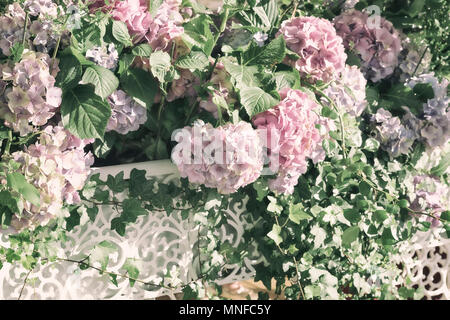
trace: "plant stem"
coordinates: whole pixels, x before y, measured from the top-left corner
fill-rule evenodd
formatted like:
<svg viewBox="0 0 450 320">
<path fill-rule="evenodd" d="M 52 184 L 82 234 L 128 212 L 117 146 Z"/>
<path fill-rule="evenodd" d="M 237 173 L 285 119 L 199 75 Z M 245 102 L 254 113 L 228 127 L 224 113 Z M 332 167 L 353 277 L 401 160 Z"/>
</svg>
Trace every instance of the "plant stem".
<svg viewBox="0 0 450 320">
<path fill-rule="evenodd" d="M 5 154 L 9 154 L 10 153 L 10 149 L 12 141 L 12 130 L 9 130 L 8 133 L 8 138 L 5 149 Z"/>
<path fill-rule="evenodd" d="M 217 42 L 221 35 L 225 30 L 227 21 L 229 17 L 229 9 L 227 6 L 224 11 L 223 16 L 220 27 L 219 31 L 215 37 L 214 40 L 212 47 L 213 49 L 217 43 Z"/>
<path fill-rule="evenodd" d="M 297 261 L 295 257 L 293 257 L 294 262 L 296 270 L 297 278 L 297 283 L 300 289 L 300 290 L 303 300 L 306 300 L 303 290 L 303 289 L 300 282 L 300 275 L 298 267 L 298 265 Z"/>
<path fill-rule="evenodd" d="M 23 283 L 22 287 L 20 291 L 19 296 L 17 300 L 20 300 L 21 298 L 29 276 L 33 270 L 32 268 L 26 275 L 26 276 Z"/>
<path fill-rule="evenodd" d="M 22 44 L 23 48 L 25 46 L 26 34 L 26 33 L 28 26 L 29 14 L 27 11 L 26 13 L 24 25 L 23 31 Z"/>
</svg>

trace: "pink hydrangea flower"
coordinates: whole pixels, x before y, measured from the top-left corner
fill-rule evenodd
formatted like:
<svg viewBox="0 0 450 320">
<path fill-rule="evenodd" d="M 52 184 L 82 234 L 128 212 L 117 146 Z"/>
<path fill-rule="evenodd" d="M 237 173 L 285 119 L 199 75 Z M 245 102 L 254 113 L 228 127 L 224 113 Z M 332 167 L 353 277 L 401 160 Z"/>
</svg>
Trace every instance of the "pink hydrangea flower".
<svg viewBox="0 0 450 320">
<path fill-rule="evenodd" d="M 314 110 L 319 106 L 304 92 L 299 90 L 287 89 L 283 89 L 280 93 L 282 100 L 277 106 L 257 115 L 253 119 L 253 123 L 257 128 L 266 130 L 267 134 L 267 145 L 269 153 L 270 164 L 269 165 L 272 172 L 278 172 L 277 178 L 269 181 L 269 185 L 270 189 L 276 192 L 281 193 L 291 194 L 295 185 L 297 184 L 299 176 L 307 171 L 307 159 L 312 159 L 316 162 L 324 160 L 325 154 L 322 147 L 322 141 L 324 137 L 315 125 L 325 122 Z"/>
<path fill-rule="evenodd" d="M 334 24 L 338 35 L 342 37 L 346 48 L 355 50 L 362 60 L 362 68 L 366 78 L 376 82 L 392 74 L 398 63 L 399 54 L 402 49 L 400 35 L 398 31 L 393 27 L 392 23 L 381 17 L 379 25 L 370 22 L 367 14 L 357 10 L 350 10 L 342 14 L 334 19 Z"/>
<path fill-rule="evenodd" d="M 178 143 L 172 154 L 172 159 L 178 167 L 181 177 L 187 177 L 191 183 L 202 184 L 210 188 L 217 188 L 218 192 L 224 194 L 234 193 L 240 188 L 257 180 L 263 168 L 263 162 L 262 145 L 258 134 L 248 122 L 241 122 L 234 124 L 227 124 L 215 129 L 210 123 L 206 124 L 201 121 L 196 121 L 192 127 L 186 127 L 176 134 L 175 139 Z"/>
<path fill-rule="evenodd" d="M 24 175 L 28 182 L 35 186 L 40 192 L 40 205 L 36 206 L 27 201 L 23 201 L 24 205 L 23 212 L 16 213 L 11 220 L 11 225 L 16 232 L 26 228 L 33 228 L 38 225 L 44 225 L 51 219 L 61 214 L 64 203 L 71 204 L 80 202 L 80 197 L 78 193 L 83 187 L 90 173 L 90 167 L 94 161 L 93 154 L 85 153 L 83 149 L 86 144 L 92 143 L 94 139 L 86 140 L 81 140 L 71 134 L 60 125 L 56 126 L 47 126 L 41 135 L 38 142 L 30 146 L 24 151 L 19 151 L 11 154 L 12 159 L 21 164 L 19 171 Z"/>
<path fill-rule="evenodd" d="M 284 37 L 288 48 L 298 54 L 300 57 L 296 62 L 288 61 L 290 64 L 294 64 L 295 68 L 300 71 L 302 77 L 309 77 L 314 81 L 320 80 L 327 82 L 334 79 L 345 67 L 346 56 L 341 37 L 337 36 L 336 31 L 331 23 L 324 19 L 313 17 L 297 17 L 283 22 L 277 35 Z"/>
<path fill-rule="evenodd" d="M 172 40 L 180 36 L 184 30 L 180 25 L 184 21 L 179 11 L 181 4 L 181 0 L 166 0 L 161 3 L 153 18 L 148 9 L 148 0 L 126 0 L 124 1 L 115 1 L 112 15 L 114 19 L 124 22 L 127 26 L 130 33 L 134 38 L 134 43 L 138 43 L 144 38 L 147 40 L 154 50 L 166 50 Z M 99 7 L 97 3 L 96 8 Z"/>
</svg>

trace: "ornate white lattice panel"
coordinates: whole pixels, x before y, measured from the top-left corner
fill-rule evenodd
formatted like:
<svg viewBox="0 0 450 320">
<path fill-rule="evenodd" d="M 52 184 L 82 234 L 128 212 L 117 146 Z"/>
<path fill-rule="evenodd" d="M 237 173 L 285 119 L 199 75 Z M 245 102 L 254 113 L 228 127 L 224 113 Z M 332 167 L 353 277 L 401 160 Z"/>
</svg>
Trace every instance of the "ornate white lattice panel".
<svg viewBox="0 0 450 320">
<path fill-rule="evenodd" d="M 410 246 L 406 248 L 402 259 L 406 269 L 406 273 L 415 284 L 421 285 L 424 289 L 424 298 L 429 299 L 450 300 L 450 239 L 443 239 L 437 234 L 442 230 L 437 229 L 433 229 L 428 232 L 419 232 L 412 240 Z"/>
<path fill-rule="evenodd" d="M 109 206 L 102 206 L 94 222 L 76 228 L 70 235 L 69 242 L 60 247 L 61 256 L 80 261 L 94 245 L 104 240 L 114 243 L 119 249 L 117 254 L 111 257 L 108 271 L 123 274 L 124 270 L 119 269 L 127 258 L 134 258 L 142 263 L 139 279 L 149 283 L 163 275 L 164 270 L 170 270 L 173 265 L 181 267 L 180 279 L 186 282 L 196 278 L 198 260 L 195 253 L 198 231 L 198 226 L 181 218 L 180 212 L 175 211 L 168 215 L 164 212 L 151 212 L 146 216 L 141 216 L 135 224 L 127 227 L 126 235 L 122 237 L 110 229 L 111 221 L 117 213 Z M 70 262 L 56 262 L 37 267 L 29 274 L 23 267 L 5 265 L 0 271 L 0 299 L 17 299 L 20 295 L 22 299 L 149 299 L 164 295 L 174 298 L 174 292 L 164 289 L 153 291 L 145 290 L 138 282 L 131 288 L 127 280 L 117 277 L 118 287 L 111 283 L 107 274 L 100 276 L 98 271 L 93 269 L 80 271 L 76 263 Z M 130 171 L 134 168 L 147 171 L 147 176 L 155 176 L 162 181 L 169 181 L 177 178 L 176 168 L 168 161 L 156 161 L 144 163 L 109 167 L 97 169 L 103 179 L 109 174 L 115 175 L 121 171 L 125 172 L 125 178 L 129 177 Z M 228 217 L 228 224 L 218 231 L 223 238 L 236 245 L 241 241 L 243 233 L 245 203 L 241 201 L 232 201 L 226 213 Z M 247 258 L 244 269 L 229 265 L 226 278 L 220 280 L 220 284 L 249 278 L 254 271 L 251 261 Z M 3 235 L 0 239 L 0 243 L 5 245 L 7 236 Z M 28 281 L 24 284 L 26 277 Z"/>
<path fill-rule="evenodd" d="M 119 248 L 118 253 L 113 256 L 107 270 L 123 274 L 124 270 L 120 269 L 126 258 L 135 258 L 142 263 L 140 279 L 149 282 L 162 275 L 164 270 L 176 265 L 181 267 L 180 279 L 186 282 L 196 278 L 198 263 L 196 252 L 198 226 L 188 220 L 183 220 L 179 212 L 174 212 L 168 215 L 164 212 L 152 212 L 145 216 L 141 216 L 135 224 L 128 226 L 125 238 L 110 230 L 110 222 L 116 213 L 111 206 L 103 206 L 94 222 L 76 228 L 71 234 L 70 241 L 59 249 L 61 255 L 76 260 L 81 260 L 94 245 L 104 240 L 114 243 Z M 20 266 L 5 265 L 0 271 L 0 299 L 39 299 L 151 299 L 164 295 L 175 298 L 175 293 L 164 289 L 153 291 L 147 290 L 137 283 L 134 287 L 129 287 L 128 280 L 117 278 L 118 286 L 112 284 L 107 274 L 100 276 L 98 271 L 92 269 L 80 271 L 74 262 L 58 262 L 36 267 L 30 274 Z M 415 283 L 422 284 L 426 288 L 425 296 L 430 299 L 450 299 L 450 259 L 447 255 L 450 251 L 450 240 L 434 240 L 430 233 L 417 235 L 414 245 L 409 246 L 402 258 L 408 273 Z M 121 171 L 125 172 L 125 178 L 129 177 L 130 171 L 134 168 L 147 171 L 147 176 L 158 176 L 163 182 L 177 178 L 176 169 L 169 161 L 155 161 L 145 163 L 108 167 L 98 169 L 104 179 L 109 174 L 115 175 Z M 248 227 L 248 218 L 245 212 L 245 201 L 232 201 L 226 213 L 228 217 L 228 224 L 218 230 L 223 240 L 227 240 L 237 246 L 242 240 L 245 225 Z M 251 278 L 254 272 L 252 265 L 256 261 L 247 258 L 244 263 L 245 267 L 228 266 L 226 276 L 216 282 L 223 284 Z M 1 235 L 0 244 L 5 245 L 7 236 Z"/>
</svg>

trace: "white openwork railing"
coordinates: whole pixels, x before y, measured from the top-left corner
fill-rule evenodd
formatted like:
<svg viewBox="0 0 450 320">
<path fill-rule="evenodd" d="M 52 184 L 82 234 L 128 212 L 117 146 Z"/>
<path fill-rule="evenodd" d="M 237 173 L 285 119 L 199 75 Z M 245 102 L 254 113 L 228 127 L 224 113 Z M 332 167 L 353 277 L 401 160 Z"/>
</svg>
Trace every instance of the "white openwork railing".
<svg viewBox="0 0 450 320">
<path fill-rule="evenodd" d="M 108 271 L 123 273 L 120 269 L 126 258 L 136 258 L 142 262 L 140 280 L 151 282 L 173 266 L 181 267 L 180 279 L 186 282 L 196 278 L 197 264 L 194 248 L 197 240 L 198 226 L 188 220 L 183 220 L 179 212 L 174 212 L 168 215 L 164 212 L 152 212 L 145 216 L 141 216 L 134 225 L 127 227 L 126 235 L 122 237 L 110 229 L 110 222 L 115 214 L 110 206 L 103 206 L 94 222 L 76 228 L 71 234 L 70 241 L 60 248 L 61 253 L 73 259 L 81 259 L 96 244 L 104 240 L 114 243 L 119 248 L 118 253 L 111 257 Z M 37 266 L 29 276 L 25 287 L 24 282 L 28 271 L 19 266 L 12 267 L 6 264 L 0 271 L 0 299 L 17 299 L 22 291 L 21 299 L 151 299 L 165 295 L 175 299 L 175 292 L 163 289 L 156 291 L 149 291 L 138 285 L 130 287 L 127 280 L 118 278 L 116 286 L 110 282 L 108 275 L 99 275 L 98 271 L 92 269 L 79 272 L 77 264 L 69 262 L 57 262 L 43 266 Z M 449 240 L 438 242 L 430 239 L 429 234 L 420 234 L 403 258 L 408 273 L 412 276 L 415 283 L 420 283 L 425 286 L 427 298 L 450 299 L 450 291 L 449 260 L 450 244 Z M 115 175 L 121 171 L 125 172 L 125 178 L 129 177 L 130 171 L 134 168 L 147 171 L 148 176 L 157 176 L 164 182 L 177 178 L 177 170 L 168 160 L 108 167 L 97 169 L 104 179 L 109 174 Z M 241 242 L 245 224 L 245 201 L 231 202 L 227 212 L 228 224 L 218 231 L 223 239 L 227 239 L 236 246 Z M 254 272 L 251 259 L 246 259 L 244 268 L 230 267 L 226 277 L 217 281 L 220 284 L 251 278 Z M 5 244 L 5 234 L 0 239 L 0 243 Z M 410 259 L 415 255 L 419 256 L 417 261 Z"/>
</svg>

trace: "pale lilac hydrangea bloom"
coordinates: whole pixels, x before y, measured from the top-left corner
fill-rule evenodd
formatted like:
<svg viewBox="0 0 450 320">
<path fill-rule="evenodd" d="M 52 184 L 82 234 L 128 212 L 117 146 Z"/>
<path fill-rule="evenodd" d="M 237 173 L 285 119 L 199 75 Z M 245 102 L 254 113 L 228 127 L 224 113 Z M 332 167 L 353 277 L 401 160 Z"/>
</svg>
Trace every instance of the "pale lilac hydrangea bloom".
<svg viewBox="0 0 450 320">
<path fill-rule="evenodd" d="M 60 215 L 64 203 L 71 204 L 80 203 L 80 197 L 78 193 L 83 187 L 90 173 L 90 167 L 94 161 L 93 154 L 85 153 L 83 147 L 94 140 L 81 140 L 75 137 L 62 127 L 62 126 L 47 126 L 41 135 L 38 142 L 30 146 L 23 151 L 14 152 L 11 156 L 15 161 L 21 164 L 20 171 L 25 177 L 27 181 L 36 187 L 40 193 L 40 207 L 36 206 L 25 200 L 23 212 L 15 213 L 10 224 L 17 232 L 26 228 L 33 228 L 39 225 L 44 225 L 51 219 Z"/>
<path fill-rule="evenodd" d="M 0 16 L 0 48 L 3 54 L 9 56 L 11 53 L 10 49 L 12 48 L 14 44 L 18 42 L 22 39 L 25 20 L 25 13 L 19 4 L 20 3 L 14 3 L 10 5 L 9 4 L 7 12 L 6 11 L 5 15 Z"/>
<path fill-rule="evenodd" d="M 34 126 L 41 126 L 46 124 L 49 119 L 53 117 L 61 102 L 62 89 L 55 87 L 55 79 L 50 73 L 49 67 L 51 62 L 50 57 L 46 54 L 29 51 L 24 51 L 21 61 L 12 66 L 7 64 L 0 66 L 0 70 L 2 73 L 2 80 L 12 82 L 12 87 L 8 87 L 5 91 L 7 106 L 0 110 L 0 114 L 5 120 L 5 124 L 24 135 L 28 133 L 32 130 L 30 123 Z"/>
<path fill-rule="evenodd" d="M 172 159 L 178 167 L 181 177 L 187 177 L 191 183 L 202 184 L 210 188 L 216 188 L 220 194 L 228 194 L 236 192 L 239 188 L 247 185 L 257 180 L 263 168 L 263 154 L 262 144 L 257 131 L 253 129 L 250 123 L 242 122 L 235 124 L 229 124 L 216 128 L 199 120 L 191 127 L 186 127 L 179 132 L 180 138 L 175 140 L 179 142 L 172 152 Z"/>
<path fill-rule="evenodd" d="M 358 67 L 346 65 L 346 66 L 340 77 L 323 91 L 336 105 L 341 110 L 348 113 L 352 116 L 356 117 L 361 115 L 367 105 L 366 96 L 366 80 Z M 323 98 L 322 99 L 323 104 L 328 104 L 327 99 Z"/>
<path fill-rule="evenodd" d="M 371 26 L 367 23 L 369 18 L 368 14 L 357 10 L 351 10 L 343 13 L 334 19 L 334 25 L 338 35 L 342 37 L 346 48 L 354 50 L 360 57 L 362 61 L 362 70 L 366 77 L 374 82 L 380 81 L 393 73 L 398 64 L 398 57 L 402 47 L 399 32 L 393 27 L 392 23 L 381 17 L 379 26 Z"/>
<path fill-rule="evenodd" d="M 399 65 L 398 67 L 399 79 L 401 82 L 405 82 L 415 74 L 421 74 L 426 73 L 429 69 L 432 57 L 431 51 L 426 46 L 423 41 L 419 42 L 412 39 L 401 33 L 402 45 L 403 49 L 399 56 Z"/>
<path fill-rule="evenodd" d="M 54 20 L 58 17 L 58 10 L 63 11 L 53 1 L 45 0 L 29 0 L 24 3 L 24 6 L 31 17 L 35 17 L 32 22 L 29 21 L 25 39 L 29 44 L 36 51 L 47 53 L 54 48 L 60 35 L 55 30 L 55 24 Z M 11 48 L 17 43 L 22 42 L 26 14 L 24 10 L 17 2 L 8 6 L 8 10 L 4 15 L 0 17 L 0 48 L 3 53 L 8 56 L 11 54 Z M 68 32 L 63 32 L 60 47 L 68 41 Z"/>
<path fill-rule="evenodd" d="M 444 145 L 448 141 L 450 140 L 450 112 L 449 107 L 450 99 L 447 95 L 447 90 L 449 82 L 447 79 L 443 79 L 440 83 L 433 73 L 428 73 L 412 78 L 407 84 L 410 88 L 414 88 L 418 84 L 423 83 L 427 83 L 431 85 L 433 89 L 434 97 L 423 104 L 423 118 L 424 116 L 423 126 L 420 132 L 422 136 L 430 148 Z"/>
<path fill-rule="evenodd" d="M 419 175 L 414 177 L 413 181 L 414 187 L 413 199 L 410 199 L 410 209 L 417 212 L 428 213 L 437 218 L 434 218 L 418 214 L 418 218 L 425 218 L 425 220 L 431 222 L 433 227 L 439 226 L 439 218 L 442 212 L 449 210 L 450 188 L 446 185 L 442 183 L 435 177 L 424 175 Z"/>
<path fill-rule="evenodd" d="M 152 17 L 148 9 L 148 0 L 126 0 L 124 1 L 115 1 L 112 13 L 113 18 L 126 23 L 130 33 L 134 38 L 133 40 L 135 44 L 145 38 L 154 50 L 163 50 L 167 49 L 172 40 L 180 36 L 184 30 L 180 25 L 184 21 L 179 11 L 181 4 L 181 0 L 164 0 L 159 6 L 154 17 Z"/>
<path fill-rule="evenodd" d="M 278 172 L 277 178 L 269 181 L 269 185 L 270 189 L 276 192 L 281 193 L 291 194 L 295 185 L 297 185 L 299 176 L 307 171 L 308 159 L 312 159 L 314 163 L 324 160 L 325 154 L 322 147 L 322 142 L 324 137 L 316 127 L 317 124 L 324 124 L 326 121 L 319 116 L 316 112 L 319 106 L 303 91 L 290 89 L 283 89 L 280 93 L 282 100 L 278 105 L 266 111 L 255 116 L 252 121 L 257 128 L 267 130 L 267 145 L 269 153 L 269 166 L 272 172 Z"/>
<path fill-rule="evenodd" d="M 277 36 L 283 36 L 286 42 L 288 48 L 301 57 L 296 61 L 287 60 L 288 63 L 293 64 L 303 77 L 309 77 L 314 81 L 320 80 L 328 82 L 334 79 L 344 69 L 347 56 L 341 39 L 337 34 L 332 24 L 327 20 L 315 17 L 297 17 L 283 22 Z"/>
<path fill-rule="evenodd" d="M 115 131 L 121 134 L 126 134 L 131 131 L 135 131 L 139 129 L 140 125 L 144 124 L 147 120 L 147 112 L 146 108 L 135 101 L 122 90 L 117 90 L 108 97 L 108 101 L 111 107 L 112 114 L 107 125 L 106 131 Z"/>
<path fill-rule="evenodd" d="M 115 70 L 118 64 L 119 54 L 115 47 L 114 43 L 109 44 L 101 47 L 95 47 L 86 51 L 86 57 L 94 62 L 100 66 L 113 71 Z"/>
<path fill-rule="evenodd" d="M 404 107 L 406 114 L 401 121 L 399 117 L 395 117 L 388 111 L 382 108 L 378 109 L 376 114 L 372 116 L 372 119 L 376 124 L 375 130 L 376 138 L 380 143 L 381 148 L 387 152 L 393 157 L 396 157 L 402 154 L 408 154 L 413 143 L 420 137 L 419 132 L 421 124 L 419 119 L 412 115 L 406 107 Z"/>
</svg>

